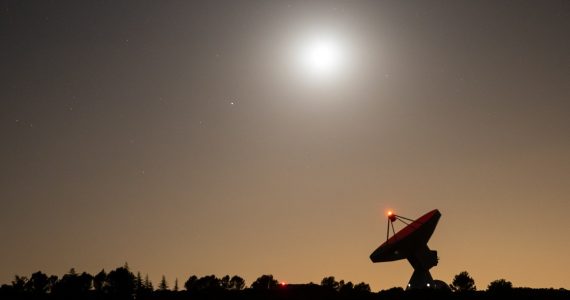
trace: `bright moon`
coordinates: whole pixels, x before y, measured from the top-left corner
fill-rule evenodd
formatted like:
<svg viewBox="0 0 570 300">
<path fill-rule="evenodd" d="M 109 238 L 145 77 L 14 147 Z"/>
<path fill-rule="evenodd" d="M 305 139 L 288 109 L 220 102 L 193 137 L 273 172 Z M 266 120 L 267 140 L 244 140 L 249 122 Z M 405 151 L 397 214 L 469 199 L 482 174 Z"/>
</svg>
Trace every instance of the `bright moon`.
<svg viewBox="0 0 570 300">
<path fill-rule="evenodd" d="M 312 77 L 321 78 L 328 78 L 338 74 L 342 69 L 345 59 L 345 52 L 340 41 L 331 36 L 318 36 L 306 41 L 300 51 L 299 55 L 301 64 L 306 73 Z"/>
</svg>

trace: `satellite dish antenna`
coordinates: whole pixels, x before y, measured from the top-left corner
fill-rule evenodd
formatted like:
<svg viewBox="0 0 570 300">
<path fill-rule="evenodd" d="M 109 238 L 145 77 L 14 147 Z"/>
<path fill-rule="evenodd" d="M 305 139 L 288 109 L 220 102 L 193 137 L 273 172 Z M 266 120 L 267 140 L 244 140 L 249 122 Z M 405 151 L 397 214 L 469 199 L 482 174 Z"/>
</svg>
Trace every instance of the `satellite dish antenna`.
<svg viewBox="0 0 570 300">
<path fill-rule="evenodd" d="M 408 283 L 407 289 L 414 289 L 437 288 L 437 281 L 434 281 L 429 271 L 433 267 L 437 265 L 439 259 L 436 251 L 428 249 L 427 243 L 434 231 L 441 216 L 441 214 L 436 208 L 415 220 L 410 219 L 397 215 L 392 212 L 388 212 L 388 224 L 386 241 L 377 248 L 370 256 L 371 261 L 375 263 L 380 262 L 386 262 L 407 259 L 412 266 L 414 270 L 413 274 Z M 399 221 L 407 226 L 396 233 L 394 229 L 394 222 Z M 390 238 L 390 227 L 393 234 Z"/>
</svg>

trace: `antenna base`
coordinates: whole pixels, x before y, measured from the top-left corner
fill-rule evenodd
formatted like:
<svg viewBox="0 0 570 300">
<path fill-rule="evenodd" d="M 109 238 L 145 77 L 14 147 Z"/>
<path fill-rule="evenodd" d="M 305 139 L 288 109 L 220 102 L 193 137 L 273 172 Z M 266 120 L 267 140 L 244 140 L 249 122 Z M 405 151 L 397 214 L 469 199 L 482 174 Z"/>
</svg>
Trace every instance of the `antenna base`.
<svg viewBox="0 0 570 300">
<path fill-rule="evenodd" d="M 436 287 L 433 279 L 429 271 L 430 270 L 422 269 L 415 269 L 411 278 L 406 288 L 406 290 L 418 289 L 432 289 Z"/>
</svg>

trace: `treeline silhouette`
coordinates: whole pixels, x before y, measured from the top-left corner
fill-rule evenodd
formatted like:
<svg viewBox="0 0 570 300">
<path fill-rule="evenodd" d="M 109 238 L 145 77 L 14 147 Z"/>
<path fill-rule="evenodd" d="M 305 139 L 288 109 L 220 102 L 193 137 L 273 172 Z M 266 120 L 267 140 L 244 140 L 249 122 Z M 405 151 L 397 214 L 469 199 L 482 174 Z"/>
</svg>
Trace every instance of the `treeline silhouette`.
<svg viewBox="0 0 570 300">
<path fill-rule="evenodd" d="M 146 274 L 144 278 L 139 271 L 135 275 L 126 264 L 107 273 L 103 270 L 94 275 L 85 272 L 79 273 L 72 269 L 60 278 L 54 275 L 49 276 L 41 271 L 35 272 L 29 277 L 16 275 L 10 284 L 3 284 L 0 288 L 0 299 L 15 300 L 27 299 L 50 300 L 84 299 L 89 300 L 156 300 L 160 299 L 169 300 L 216 299 L 243 300 L 269 299 L 284 300 L 292 299 L 309 300 L 327 299 L 336 300 L 396 300 L 429 299 L 467 299 L 471 300 L 496 299 L 570 299 L 570 291 L 563 289 L 546 289 L 514 288 L 512 283 L 502 278 L 491 282 L 485 291 L 477 291 L 474 280 L 465 270 L 457 275 L 449 286 L 444 283 L 439 289 L 407 290 L 397 287 L 372 293 L 369 285 L 363 282 L 355 284 L 342 280 L 338 281 L 332 276 L 324 277 L 320 284 L 311 283 L 305 284 L 290 284 L 280 283 L 270 275 L 262 275 L 247 287 L 244 279 L 237 275 L 231 276 L 227 275 L 219 278 L 214 275 L 199 277 L 192 275 L 184 283 L 181 289 L 177 278 L 171 287 L 163 275 L 156 288 Z"/>
</svg>

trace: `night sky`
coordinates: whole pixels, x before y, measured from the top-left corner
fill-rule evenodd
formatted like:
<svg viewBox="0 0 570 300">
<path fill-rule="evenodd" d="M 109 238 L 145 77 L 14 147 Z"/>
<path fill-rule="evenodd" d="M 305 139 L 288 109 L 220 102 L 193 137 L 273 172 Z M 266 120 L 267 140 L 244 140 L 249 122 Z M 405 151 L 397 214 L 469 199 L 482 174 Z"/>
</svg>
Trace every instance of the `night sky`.
<svg viewBox="0 0 570 300">
<path fill-rule="evenodd" d="M 92 273 L 129 264 L 132 270 L 147 273 L 156 284 L 163 274 L 172 285 L 176 277 L 182 283 L 190 276 L 238 274 L 249 284 L 262 274 L 273 274 L 277 279 L 293 283 L 319 282 L 325 276 L 371 284 L 373 291 L 406 284 L 413 270 L 406 261 L 373 265 L 368 256 L 385 238 L 387 209 L 413 219 L 436 207 L 443 213 L 429 246 L 439 252 L 440 264 L 432 270 L 433 277 L 447 282 L 466 269 L 483 290 L 492 279 L 505 278 L 517 286 L 570 288 L 570 52 L 570 1 L 35 1 L 0 1 L 0 283 L 9 283 L 15 274 L 28 276 L 37 270 L 61 276 L 71 268 Z"/>
</svg>

